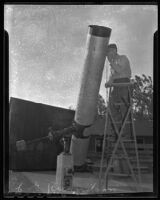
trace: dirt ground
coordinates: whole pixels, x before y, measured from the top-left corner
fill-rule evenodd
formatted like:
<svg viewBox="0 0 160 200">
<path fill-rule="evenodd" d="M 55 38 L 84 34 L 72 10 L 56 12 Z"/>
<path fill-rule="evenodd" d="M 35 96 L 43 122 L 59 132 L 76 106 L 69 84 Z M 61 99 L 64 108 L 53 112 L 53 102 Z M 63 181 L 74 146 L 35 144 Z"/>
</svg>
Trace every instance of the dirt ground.
<svg viewBox="0 0 160 200">
<path fill-rule="evenodd" d="M 102 180 L 102 185 L 101 189 L 99 189 L 99 185 L 98 172 L 88 173 L 75 173 L 73 179 L 73 187 L 71 191 L 63 191 L 57 188 L 55 180 L 56 180 L 56 172 L 54 171 L 50 171 L 28 172 L 18 172 L 10 171 L 9 174 L 9 192 L 20 193 L 49 193 L 47 194 L 54 193 L 58 193 L 63 194 L 61 193 L 78 194 L 90 194 L 113 193 L 124 193 L 149 192 L 153 192 L 153 175 L 152 173 L 148 174 L 141 174 L 141 183 L 140 185 L 136 184 L 132 178 L 130 177 L 122 177 L 114 176 L 110 175 L 108 180 L 109 186 L 108 184 L 108 189 L 105 188 L 104 180 Z"/>
</svg>

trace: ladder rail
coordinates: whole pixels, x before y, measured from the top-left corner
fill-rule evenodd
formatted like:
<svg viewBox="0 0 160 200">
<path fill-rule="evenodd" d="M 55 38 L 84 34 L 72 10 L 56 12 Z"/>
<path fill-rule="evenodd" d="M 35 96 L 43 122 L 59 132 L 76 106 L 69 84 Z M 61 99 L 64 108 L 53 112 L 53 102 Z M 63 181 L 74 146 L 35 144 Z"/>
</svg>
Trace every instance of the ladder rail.
<svg viewBox="0 0 160 200">
<path fill-rule="evenodd" d="M 104 159 L 105 148 L 106 144 L 106 137 L 107 133 L 108 119 L 108 110 L 109 112 L 107 104 L 108 103 L 107 99 L 107 97 L 109 101 L 110 89 L 109 87 L 106 91 L 106 104 L 107 108 L 106 113 L 106 120 L 104 132 L 103 144 L 102 149 L 101 163 L 100 166 L 99 181 L 99 190 L 103 189 L 101 188 L 102 186 L 102 171 Z"/>
<path fill-rule="evenodd" d="M 142 179 L 141 181 L 141 174 L 140 170 L 139 157 L 138 151 L 137 148 L 138 150 L 137 143 L 136 134 L 135 130 L 133 116 L 133 112 L 131 108 L 131 120 L 133 135 L 135 142 L 134 141 L 136 156 L 136 162 L 137 160 L 136 164 L 137 162 L 138 174 L 139 184 L 141 188 Z M 130 103 L 132 106 L 131 97 L 130 91 L 129 89 L 129 95 Z"/>
</svg>

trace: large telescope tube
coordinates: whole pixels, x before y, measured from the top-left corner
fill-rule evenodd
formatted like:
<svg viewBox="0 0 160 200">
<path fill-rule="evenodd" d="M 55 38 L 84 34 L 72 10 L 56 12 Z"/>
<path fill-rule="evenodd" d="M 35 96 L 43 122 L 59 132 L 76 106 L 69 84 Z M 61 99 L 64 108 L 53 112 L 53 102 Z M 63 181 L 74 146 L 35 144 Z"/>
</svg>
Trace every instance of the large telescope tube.
<svg viewBox="0 0 160 200">
<path fill-rule="evenodd" d="M 87 42 L 86 55 L 84 65 L 81 82 L 81 86 L 79 94 L 75 116 L 74 121 L 80 126 L 85 128 L 82 128 L 82 132 L 87 126 L 91 126 L 94 123 L 97 112 L 97 103 L 100 86 L 106 57 L 107 46 L 108 46 L 111 30 L 110 28 L 101 26 L 94 25 L 90 25 L 87 37 Z M 79 166 L 85 164 L 85 162 L 87 155 L 89 143 L 89 137 L 83 137 L 83 133 L 81 133 L 81 137 L 78 138 L 74 135 L 72 135 L 70 150 L 73 156 L 74 165 Z"/>
<path fill-rule="evenodd" d="M 84 65 L 81 82 L 81 86 L 75 114 L 75 122 L 81 125 L 86 126 L 92 125 L 95 119 L 95 118 L 97 111 L 97 103 L 100 86 L 102 77 L 102 74 L 106 57 L 106 52 L 111 32 L 111 29 L 106 27 L 94 25 L 90 25 L 89 27 L 89 31 L 87 37 L 87 42 L 86 55 Z"/>
</svg>

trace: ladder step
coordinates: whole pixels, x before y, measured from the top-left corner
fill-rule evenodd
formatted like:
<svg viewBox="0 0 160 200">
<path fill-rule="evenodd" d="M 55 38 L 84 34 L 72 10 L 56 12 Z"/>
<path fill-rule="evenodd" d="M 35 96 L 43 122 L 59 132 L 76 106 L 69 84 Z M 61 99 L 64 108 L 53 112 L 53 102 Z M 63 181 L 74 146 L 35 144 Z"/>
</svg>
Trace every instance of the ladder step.
<svg viewBox="0 0 160 200">
<path fill-rule="evenodd" d="M 118 121 L 116 122 L 114 123 L 116 124 L 122 124 L 123 122 Z M 125 124 L 129 124 L 133 122 L 130 121 L 126 121 Z"/>
<path fill-rule="evenodd" d="M 123 102 L 119 103 L 118 102 L 116 103 L 111 103 L 114 105 L 126 105 L 126 103 L 121 103 Z M 128 102 L 127 105 L 130 105 Z"/>
<path fill-rule="evenodd" d="M 126 143 L 129 142 L 136 142 L 136 140 L 125 139 L 124 140 L 122 136 L 121 141 Z M 106 138 L 106 140 L 110 141 L 111 143 L 112 141 L 112 145 L 114 143 L 115 145 L 116 141 L 113 139 Z"/>
<path fill-rule="evenodd" d="M 128 140 L 126 139 L 121 140 L 124 142 L 136 142 L 136 140 L 132 139 L 129 140 L 128 138 Z"/>
<path fill-rule="evenodd" d="M 119 81 L 119 83 L 115 83 L 115 82 L 110 85 L 112 87 L 113 87 L 116 86 L 114 87 L 119 86 L 117 87 L 124 86 L 128 86 L 128 87 L 132 85 L 134 84 L 133 80 L 132 82 L 124 82 L 120 83 Z M 129 89 L 130 88 L 128 88 L 128 89 Z"/>
<path fill-rule="evenodd" d="M 109 175 L 116 176 L 124 177 L 128 177 L 132 175 L 131 174 L 119 173 L 109 172 Z"/>
<path fill-rule="evenodd" d="M 147 168 L 147 171 L 149 167 L 145 166 L 140 166 L 139 169 L 142 170 L 146 170 Z M 138 170 L 138 167 L 133 167 L 134 170 Z"/>
</svg>

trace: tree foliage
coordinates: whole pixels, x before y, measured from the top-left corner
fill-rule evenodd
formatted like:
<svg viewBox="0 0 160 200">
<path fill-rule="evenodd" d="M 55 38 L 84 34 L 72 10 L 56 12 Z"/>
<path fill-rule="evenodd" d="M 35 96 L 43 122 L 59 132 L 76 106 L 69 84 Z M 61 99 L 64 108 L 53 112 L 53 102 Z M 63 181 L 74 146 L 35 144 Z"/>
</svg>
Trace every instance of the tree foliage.
<svg viewBox="0 0 160 200">
<path fill-rule="evenodd" d="M 67 108 L 70 110 L 75 111 L 75 108 L 71 105 Z"/>
<path fill-rule="evenodd" d="M 98 115 L 104 116 L 106 111 L 106 106 L 104 98 L 99 94 L 98 97 L 97 107 L 97 111 Z"/>
<path fill-rule="evenodd" d="M 132 92 L 133 98 L 133 110 L 134 118 L 139 119 L 143 119 L 152 120 L 153 118 L 153 87 L 152 78 L 149 76 L 145 76 L 147 75 L 142 74 L 142 76 L 138 76 L 136 75 L 134 79 L 133 94 Z"/>
</svg>

